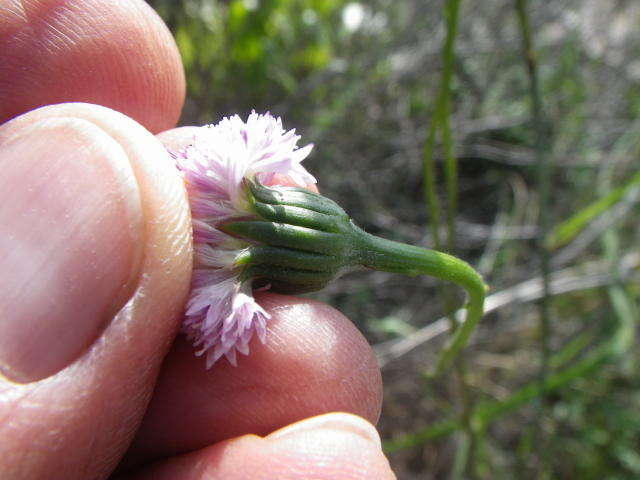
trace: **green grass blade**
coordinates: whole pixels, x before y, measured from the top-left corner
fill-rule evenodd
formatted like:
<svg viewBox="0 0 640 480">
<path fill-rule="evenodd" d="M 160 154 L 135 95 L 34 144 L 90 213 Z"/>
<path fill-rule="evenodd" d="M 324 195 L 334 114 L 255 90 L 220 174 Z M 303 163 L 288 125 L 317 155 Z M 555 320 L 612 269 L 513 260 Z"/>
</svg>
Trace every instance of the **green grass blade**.
<svg viewBox="0 0 640 480">
<path fill-rule="evenodd" d="M 554 250 L 568 243 L 576 236 L 592 221 L 597 217 L 605 213 L 621 201 L 634 189 L 640 186 L 640 172 L 636 172 L 627 183 L 619 187 L 613 189 L 608 193 L 579 211 L 568 219 L 562 222 L 553 229 L 549 234 L 546 241 L 548 248 Z"/>
</svg>

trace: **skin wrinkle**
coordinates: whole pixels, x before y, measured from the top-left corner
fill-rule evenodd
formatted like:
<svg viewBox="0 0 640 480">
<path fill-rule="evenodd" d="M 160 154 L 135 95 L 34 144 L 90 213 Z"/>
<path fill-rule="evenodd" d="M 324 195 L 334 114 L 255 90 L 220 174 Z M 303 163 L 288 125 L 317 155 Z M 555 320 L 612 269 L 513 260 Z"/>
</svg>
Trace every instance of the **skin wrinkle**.
<svg viewBox="0 0 640 480">
<path fill-rule="evenodd" d="M 64 7 L 69 13 L 66 17 L 73 19 L 72 24 L 68 26 L 82 31 L 82 38 L 88 40 L 96 46 L 98 45 L 98 40 L 114 35 L 112 31 L 113 25 L 110 21 L 109 15 L 101 9 L 97 8 L 95 4 L 89 3 L 82 5 L 69 5 Z M 65 24 L 64 16 L 60 15 L 60 23 Z"/>
<path fill-rule="evenodd" d="M 357 357 L 358 360 L 354 368 L 346 370 L 339 379 L 333 376 L 324 380 L 314 382 L 316 387 L 324 385 L 329 389 L 337 383 L 342 386 L 343 391 L 347 392 L 346 398 L 357 398 L 355 384 L 360 382 L 352 380 L 366 376 L 364 374 L 368 372 L 367 361 L 362 357 Z M 303 397 L 296 394 L 296 390 L 287 389 L 281 390 L 270 385 L 261 384 L 256 386 L 255 392 L 267 392 L 271 394 L 267 397 L 280 397 L 289 399 L 292 401 L 282 402 L 280 414 L 286 414 L 288 410 L 286 404 L 302 404 Z M 302 343 L 312 352 L 314 348 L 314 342 L 319 338 L 315 334 L 313 338 L 309 337 L 301 337 Z M 277 342 L 278 334 L 270 329 L 271 336 L 268 345 L 273 344 L 275 350 L 277 350 L 278 344 L 283 345 L 283 341 Z M 336 354 L 337 358 L 351 353 L 347 346 L 341 346 Z M 282 306 L 278 308 L 269 309 L 272 313 L 287 310 L 286 314 L 291 314 L 292 308 L 286 306 Z M 325 411 L 329 411 L 334 407 L 328 403 L 331 399 L 327 399 L 323 406 Z M 328 333 L 335 338 L 335 332 L 328 328 L 323 330 L 323 334 Z M 301 391 L 305 391 L 312 383 L 307 383 L 299 386 Z M 378 418 L 380 413 L 379 408 L 374 412 L 370 412 L 373 418 Z M 244 388 L 239 391 L 251 391 L 251 388 Z M 332 368 L 331 371 L 340 369 Z M 297 315 L 291 315 L 294 319 Z M 323 364 L 323 368 L 329 365 Z M 325 390 L 323 387 L 318 390 Z M 333 340 L 332 344 L 337 343 Z"/>
<path fill-rule="evenodd" d="M 79 39 L 91 41 L 109 36 L 110 32 L 103 27 L 111 27 L 108 16 L 92 2 L 78 2 L 74 3 L 67 0 L 51 0 L 47 1 L 35 0 L 31 9 L 33 14 L 28 16 L 29 9 L 25 9 L 25 16 L 30 25 L 37 24 L 42 25 L 42 30 L 49 28 L 58 34 L 60 38 L 68 40 L 66 45 L 63 41 L 63 46 L 70 45 L 76 45 Z M 55 54 L 55 50 L 61 47 L 52 43 L 54 48 L 51 53 Z M 69 30 L 69 34 L 64 34 L 63 30 Z"/>
<path fill-rule="evenodd" d="M 361 455 L 362 450 L 359 446 L 368 450 L 369 446 L 359 445 L 362 440 L 353 438 L 350 434 L 340 431 L 334 431 L 331 441 L 332 445 L 327 449 L 326 432 L 309 432 L 301 434 L 294 438 L 276 440 L 265 453 L 278 459 L 285 472 L 291 474 L 286 478 L 318 478 L 363 479 L 375 478 L 365 456 Z M 339 461 L 336 464 L 336 458 L 340 458 L 343 448 L 352 449 L 359 454 L 354 457 L 350 457 L 350 462 Z M 312 471 L 317 472 L 322 469 L 317 477 L 308 477 L 308 470 L 310 465 L 314 467 Z M 303 442 L 299 441 L 301 436 L 308 438 Z M 359 443 L 354 449 L 354 441 Z M 288 445 L 294 447 L 289 450 Z"/>
<path fill-rule="evenodd" d="M 29 404 L 29 398 L 36 397 L 44 384 L 49 380 L 47 378 L 38 384 L 18 385 L 13 386 L 9 393 L 22 392 L 21 396 L 15 397 L 11 403 L 7 413 L 0 422 L 0 439 L 4 430 L 10 430 L 5 438 L 9 438 L 13 437 L 11 430 L 19 432 L 23 431 L 28 431 L 28 427 L 23 429 L 21 427 L 25 419 L 24 415 L 15 415 L 23 421 L 17 426 L 10 421 L 6 421 L 7 418 L 11 419 L 16 410 L 25 408 L 24 406 Z M 44 449 L 31 448 L 29 449 L 13 449 L 9 451 L 15 456 L 19 459 L 6 464 L 17 466 L 24 465 L 25 473 L 31 463 L 30 458 L 47 455 L 56 451 L 55 442 L 49 441 L 46 437 L 40 436 L 31 443 L 32 448 L 38 445 L 44 446 Z M 46 408 L 63 411 L 71 411 L 72 407 L 65 405 L 61 409 L 59 404 L 47 402 Z M 59 439 L 58 444 L 62 443 L 59 438 L 58 432 L 50 430 L 44 433 L 55 439 Z M 26 421 L 38 422 L 38 417 L 26 417 Z M 7 404 L 3 401 L 3 409 L 7 408 Z M 30 408 L 38 408 L 38 403 Z M 20 470 L 14 471 L 17 475 Z"/>
<path fill-rule="evenodd" d="M 356 390 L 353 386 L 357 383 L 352 380 L 365 377 L 369 369 L 366 357 L 358 356 L 354 364 L 354 368 L 345 371 L 339 379 L 322 380 L 321 384 L 333 385 L 337 382 L 342 385 L 352 398 L 358 397 L 355 394 Z M 290 315 L 292 319 L 297 317 L 290 306 L 280 306 L 269 310 L 273 313 L 287 311 L 283 314 Z M 314 342 L 318 340 L 315 334 L 313 338 L 309 337 L 302 337 L 303 345 L 306 345 L 308 349 L 312 350 Z M 271 335 L 269 344 L 273 344 L 277 348 L 278 344 L 282 344 L 284 342 L 279 340 L 277 333 L 270 330 Z M 351 353 L 347 346 L 341 346 L 339 352 L 336 352 L 336 356 L 350 355 Z M 328 329 L 323 329 L 323 333 L 328 333 L 335 338 L 335 331 Z M 381 410 L 378 408 L 373 412 L 372 418 L 378 418 Z"/>
<path fill-rule="evenodd" d="M 153 85 L 158 83 L 158 80 L 162 80 L 162 77 L 158 77 L 158 72 L 153 69 L 145 69 L 148 73 L 145 75 L 138 75 L 139 81 L 142 87 L 143 91 L 152 91 L 151 89 Z M 151 38 L 156 35 L 148 29 L 149 25 L 146 21 L 146 17 L 136 14 L 141 13 L 136 9 L 135 14 L 138 17 L 134 24 L 139 25 L 143 27 L 143 38 Z M 164 81 L 158 84 L 157 93 L 158 99 L 165 97 L 165 93 L 168 89 Z M 129 61 L 128 56 L 129 52 L 123 50 L 118 52 L 120 58 L 122 63 L 125 63 Z"/>
<path fill-rule="evenodd" d="M 173 89 L 173 85 L 169 81 L 169 77 L 159 75 L 159 70 L 152 68 L 147 68 L 152 65 L 149 62 L 145 65 L 139 65 L 145 67 L 138 76 L 144 92 L 155 92 L 154 98 L 147 99 L 152 104 L 158 102 L 170 97 L 170 94 Z M 135 23 L 143 28 L 144 33 L 143 38 L 148 39 L 157 37 L 156 31 L 151 29 L 151 24 L 148 20 L 148 12 L 146 12 L 141 8 L 135 11 L 140 21 Z M 176 54 L 177 48 L 173 43 L 168 45 L 167 43 L 153 42 L 157 45 L 160 44 L 163 55 L 169 56 L 173 53 Z M 124 58 L 123 62 L 129 62 L 129 58 Z M 163 28 L 167 29 L 163 22 L 160 22 Z M 168 47 L 175 49 L 172 53 Z M 151 9 L 145 3 L 144 7 Z"/>
<path fill-rule="evenodd" d="M 309 305 L 297 303 L 295 304 L 287 304 L 268 308 L 273 316 L 282 315 L 297 321 L 300 318 L 306 318 L 315 313 Z M 277 348 L 271 348 L 272 351 L 277 352 L 279 348 L 286 344 L 289 340 L 279 337 L 277 329 L 272 329 L 268 327 L 269 340 L 267 344 L 268 347 L 272 346 Z M 300 336 L 301 344 L 306 346 L 306 350 L 314 350 L 313 346 L 317 339 L 306 335 Z M 334 340 L 330 343 L 335 344 L 335 335 L 332 329 L 328 328 L 322 328 L 321 333 L 330 333 Z"/>
<path fill-rule="evenodd" d="M 69 12 L 68 18 L 74 19 L 73 23 L 68 27 L 82 31 L 82 38 L 86 45 L 90 45 L 92 50 L 100 50 L 100 44 L 106 38 L 115 36 L 111 31 L 113 24 L 105 12 L 98 8 L 93 4 L 89 3 L 80 10 L 75 14 L 71 7 L 68 8 Z M 127 99 L 129 90 L 127 83 L 127 78 L 123 76 L 124 71 L 119 68 L 106 70 L 106 74 L 110 80 L 110 87 L 117 87 L 117 96 Z M 125 54 L 122 48 L 112 50 L 116 55 L 111 63 L 115 65 L 121 64 L 125 65 L 129 63 L 128 54 L 132 53 L 130 48 Z M 148 84 L 146 75 L 138 75 L 140 84 L 145 83 L 144 90 L 152 91 L 152 86 Z M 118 32 L 117 36 L 126 35 L 128 33 Z M 87 69 L 91 66 L 87 64 Z"/>
<path fill-rule="evenodd" d="M 7 8 L 8 14 L 14 14 L 22 20 L 26 22 L 28 21 L 28 17 L 26 9 L 24 5 L 23 0 L 19 0 L 15 3 L 11 2 Z M 14 10 L 11 5 L 15 5 L 16 7 Z"/>
<path fill-rule="evenodd" d="M 345 375 L 344 375 L 336 382 L 337 379 L 333 378 L 329 380 L 322 381 L 317 384 L 322 385 L 326 385 L 329 387 L 338 383 L 340 384 L 347 393 L 344 397 L 356 398 L 359 396 L 355 394 L 357 390 L 354 386 L 357 382 L 352 380 L 365 376 L 362 374 L 368 371 L 367 365 L 365 361 L 360 361 L 355 369 L 349 369 Z M 331 411 L 333 407 L 329 404 L 323 404 L 325 412 Z M 377 419 L 380 413 L 379 409 L 372 417 Z M 303 390 L 308 384 L 300 388 Z"/>
<path fill-rule="evenodd" d="M 46 33 L 46 35 L 42 35 L 43 39 L 50 45 L 52 54 L 55 55 L 55 50 L 59 49 L 60 47 L 69 45 L 73 46 L 78 44 L 78 40 L 82 37 L 73 29 L 68 29 L 70 33 L 64 33 L 61 29 L 56 26 L 60 21 L 60 19 L 64 19 L 66 15 L 72 13 L 70 9 L 63 5 L 58 9 L 52 11 L 51 21 L 46 22 L 41 19 L 38 23 L 42 25 L 42 33 Z"/>
<path fill-rule="evenodd" d="M 89 472 L 94 467 L 93 463 L 93 459 L 97 457 L 99 458 L 99 455 L 95 455 L 97 440 L 96 432 L 100 431 L 100 421 L 98 421 L 98 425 L 96 427 L 93 431 L 88 445 L 88 454 L 83 458 L 85 459 L 83 463 L 79 468 L 80 478 L 90 478 Z"/>
<path fill-rule="evenodd" d="M 10 438 L 6 431 L 9 428 L 10 424 L 9 420 L 13 417 L 16 411 L 28 397 L 30 393 L 29 390 L 16 387 L 16 388 L 9 390 L 0 396 L 0 401 L 3 405 L 3 410 L 6 409 L 5 414 L 0 419 L 0 438 Z M 15 397 L 7 405 L 6 398 L 6 393 L 19 394 Z M 25 451 L 23 450 L 14 450 L 14 456 L 20 452 L 21 452 L 24 457 Z M 18 465 L 23 463 L 19 460 L 14 463 Z"/>
<path fill-rule="evenodd" d="M 187 209 L 177 207 L 187 204 L 186 191 L 175 191 L 174 194 L 167 202 L 167 206 L 157 218 L 156 223 L 160 224 L 165 223 L 167 219 L 172 218 L 175 226 L 171 231 L 170 240 L 172 256 L 177 257 L 184 258 L 185 249 L 192 250 L 192 241 L 191 216 Z M 176 211 L 180 214 L 176 217 Z"/>
<path fill-rule="evenodd" d="M 192 248 L 188 246 L 192 241 L 192 236 L 189 232 L 185 232 L 175 238 L 174 242 L 172 242 L 173 250 L 173 256 L 181 257 L 183 255 L 186 248 Z M 190 221 L 187 217 L 184 220 L 180 220 L 180 224 Z M 183 216 L 188 217 L 186 215 Z"/>
<path fill-rule="evenodd" d="M 29 28 L 29 32 L 35 37 L 42 41 L 43 46 L 50 46 L 49 51 L 54 57 L 57 50 L 60 50 L 61 46 L 71 45 L 75 45 L 80 37 L 77 34 L 75 40 L 68 34 L 63 33 L 56 25 L 60 20 L 65 18 L 65 14 L 73 18 L 73 11 L 67 6 L 63 4 L 59 5 L 51 5 L 48 9 L 34 11 L 32 15 L 28 14 L 29 10 L 25 8 L 25 14 L 27 23 L 25 27 Z M 67 41 L 55 43 L 60 39 Z M 52 19 L 49 21 L 42 20 L 43 18 Z M 75 34 L 74 30 L 70 30 L 70 33 Z M 51 30 L 54 35 L 49 35 Z"/>
<path fill-rule="evenodd" d="M 69 36 L 64 34 L 56 27 L 54 22 L 47 22 L 42 19 L 44 18 L 56 20 L 61 15 L 55 10 L 64 9 L 64 5 L 61 6 L 49 5 L 44 4 L 49 8 L 40 8 L 36 12 L 34 7 L 30 7 L 23 5 L 27 22 L 18 34 L 13 36 L 8 42 L 11 46 L 12 40 L 24 38 L 24 44 L 27 46 L 31 44 L 31 37 L 34 37 L 40 45 L 41 50 L 35 58 L 31 58 L 32 63 L 36 61 L 40 62 L 43 57 L 56 58 L 56 52 L 65 46 L 65 42 L 60 43 L 59 39 L 67 39 L 71 45 L 75 43 Z M 22 87 L 22 92 L 27 92 L 35 86 L 27 84 Z M 21 57 L 16 59 L 16 61 L 24 62 L 25 58 Z M 51 69 L 55 71 L 55 65 L 51 65 Z M 30 69 L 27 64 L 23 68 Z M 39 2 L 38 6 L 43 5 Z"/>
</svg>

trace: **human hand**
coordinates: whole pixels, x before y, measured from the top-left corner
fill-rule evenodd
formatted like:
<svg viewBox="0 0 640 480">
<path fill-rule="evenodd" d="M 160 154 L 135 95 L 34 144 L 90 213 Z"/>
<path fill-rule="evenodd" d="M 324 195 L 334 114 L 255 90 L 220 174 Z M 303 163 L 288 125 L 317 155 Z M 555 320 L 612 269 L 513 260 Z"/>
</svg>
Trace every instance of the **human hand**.
<svg viewBox="0 0 640 480">
<path fill-rule="evenodd" d="M 182 68 L 172 37 L 154 12 L 142 1 L 0 0 L 0 123 L 22 114 L 0 127 L 0 405 L 0 479 L 105 479 L 118 467 L 122 478 L 185 479 L 215 478 L 234 479 L 381 479 L 394 478 L 379 447 L 379 438 L 369 422 L 376 422 L 381 404 L 381 377 L 371 350 L 354 326 L 336 311 L 317 302 L 264 293 L 257 298 L 272 315 L 267 346 L 254 341 L 250 357 L 242 357 L 236 369 L 221 361 L 209 372 L 181 336 L 174 340 L 189 286 L 191 268 L 190 223 L 184 189 L 163 147 L 182 143 L 189 129 L 166 131 L 175 125 L 185 95 Z M 302 420 L 334 410 L 355 414 L 331 414 Z"/>
</svg>

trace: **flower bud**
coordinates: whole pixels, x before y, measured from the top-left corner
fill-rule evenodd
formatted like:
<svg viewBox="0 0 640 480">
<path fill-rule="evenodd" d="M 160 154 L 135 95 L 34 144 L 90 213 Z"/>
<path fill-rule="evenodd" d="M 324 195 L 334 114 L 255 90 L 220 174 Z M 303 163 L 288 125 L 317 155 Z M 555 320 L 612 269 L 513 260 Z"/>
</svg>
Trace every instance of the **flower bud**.
<svg viewBox="0 0 640 480">
<path fill-rule="evenodd" d="M 283 293 L 301 293 L 320 290 L 338 274 L 340 270 L 354 262 L 352 235 L 352 224 L 347 214 L 334 202 L 316 193 L 298 188 L 284 187 L 270 188 L 257 182 L 247 181 L 246 186 L 251 211 L 257 216 L 253 219 L 229 221 L 217 227 L 226 233 L 250 241 L 252 245 L 239 254 L 236 260 L 236 266 L 244 266 L 241 276 L 242 281 L 252 280 L 254 286 L 270 286 L 271 290 Z"/>
</svg>

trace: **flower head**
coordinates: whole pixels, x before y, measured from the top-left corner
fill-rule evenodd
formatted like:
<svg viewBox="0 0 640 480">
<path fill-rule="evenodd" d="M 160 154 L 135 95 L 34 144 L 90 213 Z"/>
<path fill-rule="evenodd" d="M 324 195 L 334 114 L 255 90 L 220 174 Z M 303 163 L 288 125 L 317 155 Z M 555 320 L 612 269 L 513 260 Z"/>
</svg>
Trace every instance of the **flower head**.
<svg viewBox="0 0 640 480">
<path fill-rule="evenodd" d="M 253 298 L 251 282 L 241 279 L 241 268 L 236 265 L 236 260 L 250 246 L 249 242 L 227 234 L 217 227 L 223 222 L 252 216 L 245 179 L 270 185 L 283 176 L 302 187 L 316 181 L 300 163 L 311 152 L 312 144 L 299 149 L 296 145 L 300 137 L 292 130 L 284 131 L 280 118 L 252 112 L 245 123 L 238 115 L 226 118 L 217 124 L 203 127 L 194 135 L 192 144 L 175 154 L 178 167 L 184 177 L 188 192 L 193 222 L 195 261 L 191 293 L 182 327 L 183 331 L 198 349 L 197 355 L 207 354 L 207 369 L 224 355 L 232 364 L 236 365 L 236 353 L 248 354 L 250 341 L 255 333 L 263 344 L 266 340 L 266 323 L 270 316 Z"/>
</svg>

